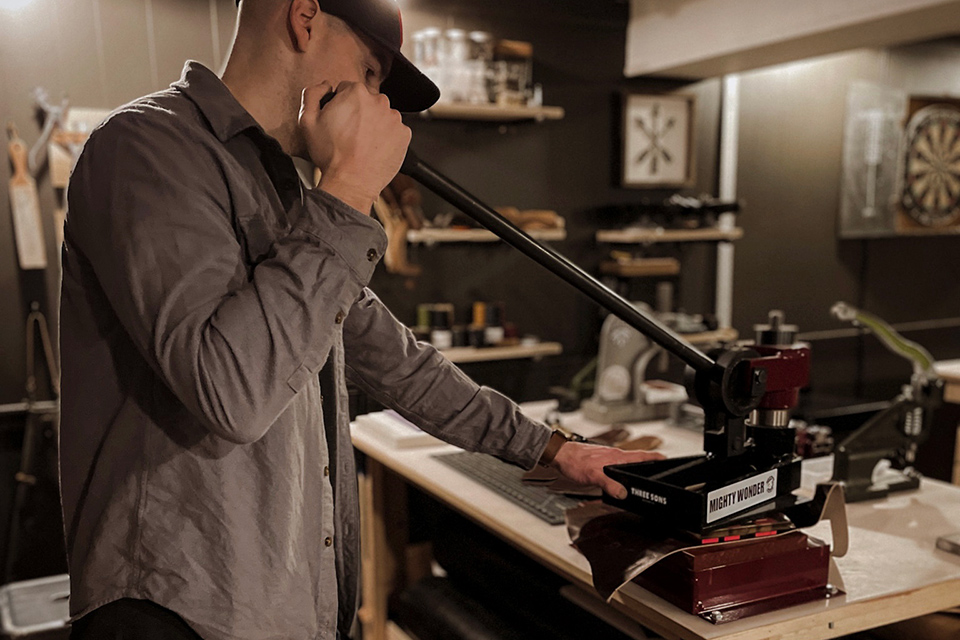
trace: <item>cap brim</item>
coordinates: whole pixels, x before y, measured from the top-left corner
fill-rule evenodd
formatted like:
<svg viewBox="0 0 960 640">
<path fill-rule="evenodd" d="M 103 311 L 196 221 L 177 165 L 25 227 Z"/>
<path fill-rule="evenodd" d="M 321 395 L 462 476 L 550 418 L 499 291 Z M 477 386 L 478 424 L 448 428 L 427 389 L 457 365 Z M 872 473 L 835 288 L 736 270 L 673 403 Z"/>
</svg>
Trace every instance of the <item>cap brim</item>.
<svg viewBox="0 0 960 640">
<path fill-rule="evenodd" d="M 391 107 L 402 112 L 419 112 L 427 109 L 435 104 L 439 100 L 440 90 L 433 81 L 419 70 L 399 52 L 394 52 L 394 61 L 389 76 L 381 83 L 380 91 L 390 99 Z"/>
</svg>

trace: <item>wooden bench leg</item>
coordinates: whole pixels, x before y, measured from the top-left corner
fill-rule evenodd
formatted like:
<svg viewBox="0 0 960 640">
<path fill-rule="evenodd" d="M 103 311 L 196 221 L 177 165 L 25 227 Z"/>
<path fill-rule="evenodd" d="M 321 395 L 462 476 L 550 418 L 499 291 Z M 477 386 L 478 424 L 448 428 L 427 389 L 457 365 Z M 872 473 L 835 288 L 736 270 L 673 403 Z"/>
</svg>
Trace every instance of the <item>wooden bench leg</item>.
<svg viewBox="0 0 960 640">
<path fill-rule="evenodd" d="M 406 585 L 405 555 L 409 534 L 407 507 L 407 486 L 401 479 L 383 465 L 371 458 L 366 458 L 366 472 L 360 476 L 361 550 L 362 605 L 359 614 L 364 640 L 388 640 L 388 605 L 391 594 Z"/>
</svg>

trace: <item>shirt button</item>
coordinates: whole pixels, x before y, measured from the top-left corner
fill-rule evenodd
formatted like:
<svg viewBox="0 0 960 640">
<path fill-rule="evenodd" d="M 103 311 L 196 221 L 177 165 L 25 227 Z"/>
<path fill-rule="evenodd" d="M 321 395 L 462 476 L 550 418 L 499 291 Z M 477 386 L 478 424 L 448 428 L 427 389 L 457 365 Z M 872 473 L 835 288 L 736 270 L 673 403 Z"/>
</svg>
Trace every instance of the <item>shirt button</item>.
<svg viewBox="0 0 960 640">
<path fill-rule="evenodd" d="M 369 249 L 367 253 L 367 257 L 368 261 L 372 262 L 376 260 L 378 254 L 376 250 L 374 249 Z"/>
<path fill-rule="evenodd" d="M 330 473 L 330 471 L 329 466 L 325 466 L 323 470 L 323 473 L 324 477 L 329 477 Z"/>
<path fill-rule="evenodd" d="M 335 319 L 335 323 L 338 324 L 342 324 L 343 321 L 345 317 L 345 314 L 341 311 L 339 311 L 336 316 Z"/>
<path fill-rule="evenodd" d="M 324 544 L 326 547 L 330 547 L 333 545 L 333 541 L 332 537 L 327 536 L 324 540 Z"/>
</svg>

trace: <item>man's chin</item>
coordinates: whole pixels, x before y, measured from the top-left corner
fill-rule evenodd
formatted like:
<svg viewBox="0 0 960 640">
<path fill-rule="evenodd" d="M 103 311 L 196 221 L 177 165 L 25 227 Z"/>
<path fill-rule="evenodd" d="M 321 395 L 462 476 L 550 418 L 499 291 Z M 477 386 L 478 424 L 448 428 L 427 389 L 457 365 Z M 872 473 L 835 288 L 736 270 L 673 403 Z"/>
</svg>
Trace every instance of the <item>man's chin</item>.
<svg viewBox="0 0 960 640">
<path fill-rule="evenodd" d="M 298 135 L 293 143 L 293 147 L 290 151 L 290 155 L 293 157 L 309 161 L 311 160 L 305 143 L 302 138 Z"/>
</svg>

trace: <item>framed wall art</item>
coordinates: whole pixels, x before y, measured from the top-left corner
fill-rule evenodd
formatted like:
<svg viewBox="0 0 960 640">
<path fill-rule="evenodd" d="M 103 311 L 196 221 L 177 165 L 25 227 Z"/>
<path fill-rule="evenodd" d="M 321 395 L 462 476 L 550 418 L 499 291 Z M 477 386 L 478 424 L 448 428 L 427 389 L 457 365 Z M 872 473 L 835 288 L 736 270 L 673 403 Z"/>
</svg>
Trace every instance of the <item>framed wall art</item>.
<svg viewBox="0 0 960 640">
<path fill-rule="evenodd" d="M 678 188 L 692 185 L 694 179 L 693 146 L 693 119 L 695 100 L 693 96 L 676 94 L 664 95 L 625 94 L 622 102 L 620 186 L 635 188 Z"/>
</svg>

